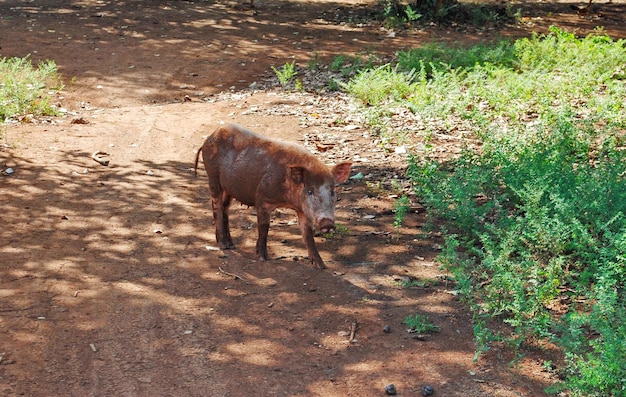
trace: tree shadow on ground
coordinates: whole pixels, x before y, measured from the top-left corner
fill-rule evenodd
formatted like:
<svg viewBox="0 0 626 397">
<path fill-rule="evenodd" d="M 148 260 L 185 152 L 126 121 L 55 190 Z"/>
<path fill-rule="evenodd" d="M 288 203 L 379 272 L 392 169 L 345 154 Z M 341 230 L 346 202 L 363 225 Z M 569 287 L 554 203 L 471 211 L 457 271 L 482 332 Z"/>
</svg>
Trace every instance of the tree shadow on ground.
<svg viewBox="0 0 626 397">
<path fill-rule="evenodd" d="M 427 379 L 456 388 L 458 380 L 449 379 L 450 368 L 457 368 L 453 361 L 424 362 L 416 358 L 431 349 L 471 357 L 472 344 L 451 344 L 458 333 L 472 332 L 468 319 L 452 295 L 437 291 L 436 305 L 429 298 L 434 291 L 427 289 L 404 291 L 393 285 L 387 275 L 407 265 L 394 263 L 394 253 L 374 260 L 368 255 L 389 248 L 390 241 L 364 240 L 356 226 L 349 237 L 336 241 L 350 253 L 342 257 L 355 263 L 347 266 L 331 260 L 331 269 L 324 271 L 310 267 L 305 260 L 277 259 L 266 262 L 254 261 L 249 245 L 224 255 L 206 250 L 210 212 L 199 181 L 192 177 L 188 163 L 173 161 L 160 164 L 140 159 L 122 168 L 91 168 L 87 173 L 76 173 L 90 156 L 86 151 L 63 151 L 64 161 L 53 166 L 20 158 L 20 173 L 2 180 L 2 224 L 0 279 L 2 337 L 0 341 L 2 391 L 9 394 L 54 395 L 61 390 L 70 395 L 186 395 L 335 395 L 346 387 L 377 394 L 383 380 L 394 376 L 405 387 L 416 379 Z M 442 327 L 442 331 L 419 348 L 400 329 L 403 316 L 417 312 L 426 314 Z M 403 355 L 417 355 L 413 365 L 400 368 L 394 362 Z M 254 222 L 250 214 L 242 211 L 235 215 L 232 224 Z M 286 237 L 294 233 L 290 226 L 277 226 L 273 238 Z M 236 239 L 256 238 L 254 229 L 237 231 Z M 354 343 L 347 336 L 353 321 L 359 322 Z M 392 324 L 394 333 L 382 333 L 384 324 Z M 322 241 L 323 255 L 335 256 Z M 271 249 L 280 251 L 279 243 L 273 242 Z"/>
</svg>

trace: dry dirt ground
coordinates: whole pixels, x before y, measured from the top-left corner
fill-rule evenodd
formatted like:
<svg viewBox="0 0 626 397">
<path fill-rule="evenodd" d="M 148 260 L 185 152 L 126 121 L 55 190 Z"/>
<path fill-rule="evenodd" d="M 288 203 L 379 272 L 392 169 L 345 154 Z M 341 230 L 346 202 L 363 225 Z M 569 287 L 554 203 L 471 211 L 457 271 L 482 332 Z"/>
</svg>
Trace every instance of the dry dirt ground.
<svg viewBox="0 0 626 397">
<path fill-rule="evenodd" d="M 400 396 L 418 396 L 424 384 L 433 386 L 436 396 L 539 396 L 556 379 L 541 366 L 547 358 L 559 364 L 559 355 L 547 348 L 526 347 L 520 365 L 510 367 L 511 353 L 497 345 L 475 363 L 471 318 L 435 261 L 441 240 L 423 231 L 424 215 L 417 202 L 400 230 L 393 229 L 393 195 L 402 191 L 403 155 L 384 148 L 362 122 L 355 106 L 336 94 L 289 93 L 270 87 L 271 67 L 294 59 L 302 66 L 316 54 L 324 61 L 338 54 L 372 53 L 392 55 L 395 50 L 436 39 L 474 41 L 497 36 L 518 36 L 556 24 L 583 34 L 602 24 L 613 37 L 624 37 L 624 1 L 598 5 L 591 15 L 579 16 L 567 4 L 543 3 L 524 4 L 525 25 L 498 31 L 460 30 L 434 26 L 399 32 L 393 37 L 369 17 L 368 3 L 256 1 L 253 8 L 233 2 L 195 1 L 53 1 L 0 1 L 0 56 L 56 60 L 66 84 L 58 103 L 68 111 L 65 116 L 2 126 L 3 142 L 0 152 L 0 170 L 12 167 L 14 174 L 0 176 L 0 396 L 382 396 L 385 385 L 394 383 Z M 305 143 L 327 162 L 353 159 L 353 173 L 366 176 L 340 185 L 337 215 L 341 233 L 330 239 L 318 238 L 318 247 L 329 268 L 323 271 L 310 267 L 292 212 L 277 211 L 270 230 L 270 262 L 254 260 L 255 220 L 252 209 L 234 204 L 231 210 L 235 251 L 216 251 L 205 170 L 193 177 L 193 157 L 205 137 L 221 122 L 236 122 L 270 136 Z M 441 331 L 419 339 L 408 333 L 402 318 L 418 313 L 428 315 Z M 108 152 L 109 166 L 98 165 L 91 157 L 95 151 Z M 441 153 L 454 152 L 453 140 L 435 139 Z M 405 289 L 398 282 L 422 279 L 422 285 Z M 349 340 L 353 322 L 358 324 L 353 341 Z"/>
</svg>

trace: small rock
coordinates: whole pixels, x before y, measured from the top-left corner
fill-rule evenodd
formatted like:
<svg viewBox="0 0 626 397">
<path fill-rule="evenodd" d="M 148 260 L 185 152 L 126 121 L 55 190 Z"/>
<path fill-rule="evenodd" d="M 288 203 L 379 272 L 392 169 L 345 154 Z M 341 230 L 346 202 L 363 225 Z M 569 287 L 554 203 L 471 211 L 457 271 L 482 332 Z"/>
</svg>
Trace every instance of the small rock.
<svg viewBox="0 0 626 397">
<path fill-rule="evenodd" d="M 74 118 L 70 123 L 71 124 L 89 124 L 89 121 L 82 117 L 76 117 L 78 118 Z"/>
<path fill-rule="evenodd" d="M 394 384 L 389 384 L 385 386 L 385 392 L 389 395 L 396 395 L 397 393 L 397 392 L 396 388 Z"/>
<path fill-rule="evenodd" d="M 395 151 L 396 154 L 405 154 L 407 152 L 406 147 L 402 146 L 397 146 L 399 147 L 396 147 L 394 151 Z"/>
<path fill-rule="evenodd" d="M 432 396 L 434 393 L 434 389 L 433 387 L 429 385 L 424 385 L 426 386 L 423 386 L 421 391 L 421 395 L 426 397 L 428 396 Z"/>
<path fill-rule="evenodd" d="M 391 327 L 389 325 L 385 325 L 383 328 L 383 332 L 386 333 L 391 333 Z"/>
<path fill-rule="evenodd" d="M 10 175 L 14 173 L 14 169 L 10 167 L 8 169 L 7 167 L 4 171 L 5 174 Z"/>
</svg>

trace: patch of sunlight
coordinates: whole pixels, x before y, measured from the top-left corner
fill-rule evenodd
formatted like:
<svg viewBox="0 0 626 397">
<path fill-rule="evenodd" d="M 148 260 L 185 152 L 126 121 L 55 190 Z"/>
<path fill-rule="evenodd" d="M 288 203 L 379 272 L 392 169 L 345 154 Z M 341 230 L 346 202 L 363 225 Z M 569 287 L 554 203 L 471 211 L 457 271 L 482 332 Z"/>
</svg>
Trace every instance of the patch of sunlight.
<svg viewBox="0 0 626 397">
<path fill-rule="evenodd" d="M 264 339 L 258 339 L 239 343 L 232 343 L 224 346 L 224 350 L 229 353 L 232 359 L 250 364 L 262 366 L 269 366 L 276 365 L 281 362 L 277 356 L 286 353 L 287 349 L 279 343 Z"/>
<path fill-rule="evenodd" d="M 381 368 L 383 364 L 383 362 L 379 360 L 370 360 L 368 361 L 363 361 L 348 365 L 345 366 L 346 371 L 361 372 L 366 372 L 368 373 L 374 370 Z"/>
</svg>

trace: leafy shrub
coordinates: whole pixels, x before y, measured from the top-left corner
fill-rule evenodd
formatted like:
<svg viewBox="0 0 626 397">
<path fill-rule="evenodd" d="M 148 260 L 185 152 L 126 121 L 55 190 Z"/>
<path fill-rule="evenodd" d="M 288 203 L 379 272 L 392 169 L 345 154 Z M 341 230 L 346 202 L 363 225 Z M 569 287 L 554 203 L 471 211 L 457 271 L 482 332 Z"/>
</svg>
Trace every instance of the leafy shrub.
<svg viewBox="0 0 626 397">
<path fill-rule="evenodd" d="M 626 157 L 624 153 L 626 124 L 625 40 L 615 41 L 598 33 L 580 39 L 554 27 L 548 35 L 519 40 L 511 44 L 497 43 L 491 48 L 476 47 L 458 55 L 451 49 L 434 47 L 400 53 L 398 67 L 387 66 L 360 73 L 344 87 L 365 104 L 383 109 L 387 106 L 405 106 L 425 119 L 445 120 L 451 124 L 462 122 L 481 143 L 479 150 L 464 148 L 460 156 L 443 163 L 412 157 L 407 171 L 430 216 L 441 228 L 447 241 L 439 262 L 453 274 L 465 300 L 472 307 L 478 352 L 489 348 L 490 341 L 503 340 L 518 348 L 529 338 L 546 338 L 561 346 L 567 361 L 562 383 L 551 387 L 552 392 L 568 389 L 573 396 L 624 396 L 626 380 L 626 266 Z M 487 326 L 497 317 L 510 326 L 510 332 L 501 334 Z M 377 110 L 378 117 L 385 117 L 384 110 Z"/>
<path fill-rule="evenodd" d="M 295 64 L 295 59 L 294 61 L 285 63 L 280 69 L 275 67 L 276 66 L 271 66 L 272 70 L 273 70 L 277 77 L 279 82 L 283 88 L 283 89 L 287 89 L 291 83 L 298 75 Z M 297 78 L 294 84 L 297 91 L 301 84 Z"/>
<path fill-rule="evenodd" d="M 52 61 L 40 62 L 38 67 L 34 68 L 29 58 L 24 58 L 0 58 L 0 121 L 27 114 L 38 115 L 54 115 L 58 111 L 51 103 L 50 90 L 59 90 L 63 87 L 57 72 L 57 65 Z"/>
</svg>

